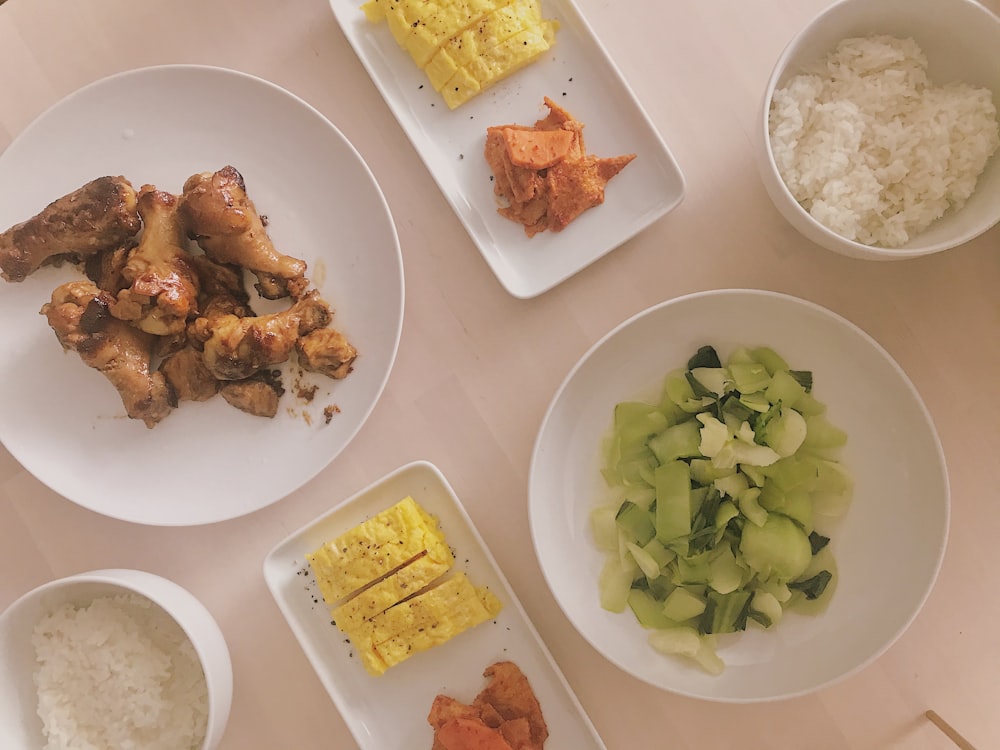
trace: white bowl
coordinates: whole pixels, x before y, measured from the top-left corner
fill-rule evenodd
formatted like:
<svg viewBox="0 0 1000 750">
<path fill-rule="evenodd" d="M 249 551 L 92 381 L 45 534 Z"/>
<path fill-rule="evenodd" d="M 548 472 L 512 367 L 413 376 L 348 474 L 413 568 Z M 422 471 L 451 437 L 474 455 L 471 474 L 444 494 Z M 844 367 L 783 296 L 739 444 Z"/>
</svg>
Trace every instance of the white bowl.
<svg viewBox="0 0 1000 750">
<path fill-rule="evenodd" d="M 822 225 L 803 209 L 787 188 L 775 165 L 768 129 L 768 115 L 773 93 L 804 68 L 823 59 L 845 38 L 878 33 L 913 38 L 928 57 L 928 75 L 935 85 L 957 80 L 992 90 L 995 102 L 1000 102 L 1000 18 L 973 0 L 840 0 L 818 15 L 791 40 L 778 59 L 765 89 L 755 133 L 758 168 L 766 189 L 778 210 L 795 229 L 818 245 L 850 257 L 877 260 L 900 260 L 938 252 L 963 244 L 993 227 L 1000 219 L 1000 155 L 995 154 L 978 180 L 975 192 L 960 211 L 948 213 L 900 248 L 875 247 L 846 239 Z"/>
<path fill-rule="evenodd" d="M 33 630 L 41 617 L 67 603 L 85 607 L 98 597 L 135 593 L 147 598 L 167 612 L 180 626 L 193 645 L 205 674 L 208 696 L 208 719 L 205 737 L 197 750 L 213 750 L 220 743 L 229 715 L 232 697 L 232 668 L 229 652 L 221 631 L 206 607 L 189 592 L 170 580 L 144 571 L 125 569 L 107 569 L 83 573 L 48 582 L 26 593 L 10 605 L 0 616 L 0 747 L 22 750 L 37 750 L 45 745 L 41 721 L 37 713 L 37 696 L 33 678 L 36 667 L 35 653 L 31 640 Z"/>
<path fill-rule="evenodd" d="M 854 324 L 813 303 L 773 292 L 750 290 L 720 290 L 689 295 L 659 304 L 622 323 L 587 352 L 558 389 L 541 426 L 534 449 L 529 479 L 529 514 L 533 539 L 544 577 L 566 616 L 595 649 L 628 673 L 656 687 L 698 698 L 731 702 L 766 701 L 808 693 L 855 673 L 881 655 L 904 631 L 921 608 L 936 578 L 945 548 L 949 518 L 949 487 L 943 454 L 932 420 L 910 380 L 884 349 Z M 614 404 L 627 400 L 658 401 L 665 373 L 685 364 L 698 347 L 713 344 L 724 359 L 737 346 L 771 346 L 794 368 L 814 371 L 814 395 L 828 406 L 828 419 L 846 431 L 849 439 L 840 459 L 856 482 L 852 504 L 834 528 L 830 545 L 838 568 L 838 583 L 826 609 L 819 615 L 786 614 L 773 630 L 752 629 L 721 642 L 719 654 L 727 665 L 722 675 L 712 676 L 674 658 L 660 656 L 648 645 L 646 633 L 629 611 L 617 615 L 600 608 L 597 580 L 606 555 L 594 545 L 587 518 L 592 508 L 611 499 L 601 474 L 602 442 L 611 429 Z"/>
</svg>

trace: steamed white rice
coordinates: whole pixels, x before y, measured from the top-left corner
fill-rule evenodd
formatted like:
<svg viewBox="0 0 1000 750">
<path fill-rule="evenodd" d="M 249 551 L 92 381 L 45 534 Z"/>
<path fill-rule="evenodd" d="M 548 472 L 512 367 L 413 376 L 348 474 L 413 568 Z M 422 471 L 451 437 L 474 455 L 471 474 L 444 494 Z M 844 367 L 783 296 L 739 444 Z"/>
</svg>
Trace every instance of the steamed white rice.
<svg viewBox="0 0 1000 750">
<path fill-rule="evenodd" d="M 1000 143 L 996 107 L 990 91 L 958 82 L 936 87 L 927 79 L 927 58 L 914 40 L 877 35 L 843 40 L 822 64 L 793 78 L 774 93 L 769 114 L 770 141 L 779 173 L 796 200 L 818 221 L 841 236 L 864 244 L 900 247 L 948 211 L 959 209 L 973 192 L 978 178 Z"/>
<path fill-rule="evenodd" d="M 68 604 L 40 619 L 31 636 L 38 664 L 34 677 L 38 695 L 38 713 L 42 720 L 46 739 L 45 750 L 187 750 L 201 746 L 207 726 L 207 690 L 204 674 L 191 643 L 173 619 L 161 607 L 134 593 L 97 598 L 86 608 Z"/>
</svg>

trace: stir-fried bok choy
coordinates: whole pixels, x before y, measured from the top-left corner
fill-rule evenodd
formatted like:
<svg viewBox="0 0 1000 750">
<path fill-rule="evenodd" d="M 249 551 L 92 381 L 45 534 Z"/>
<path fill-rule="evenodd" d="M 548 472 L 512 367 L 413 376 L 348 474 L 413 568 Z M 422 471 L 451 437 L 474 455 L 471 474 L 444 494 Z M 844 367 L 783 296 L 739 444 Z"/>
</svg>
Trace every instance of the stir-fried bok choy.
<svg viewBox="0 0 1000 750">
<path fill-rule="evenodd" d="M 725 669 L 717 650 L 717 636 L 756 627 L 773 628 L 789 608 L 816 609 L 832 594 L 837 576 L 828 538 L 816 528 L 847 511 L 854 484 L 837 457 L 848 436 L 827 419 L 825 406 L 814 397 L 812 372 L 792 369 L 774 350 L 765 347 L 736 349 L 723 365 L 713 346 L 703 346 L 683 368 L 667 374 L 659 403 L 627 401 L 616 404 L 602 472 L 612 499 L 593 510 L 590 521 L 596 544 L 609 554 L 598 584 L 602 607 L 615 613 L 630 609 L 649 634 L 649 643 L 659 652 L 691 658 L 712 675 Z"/>
</svg>

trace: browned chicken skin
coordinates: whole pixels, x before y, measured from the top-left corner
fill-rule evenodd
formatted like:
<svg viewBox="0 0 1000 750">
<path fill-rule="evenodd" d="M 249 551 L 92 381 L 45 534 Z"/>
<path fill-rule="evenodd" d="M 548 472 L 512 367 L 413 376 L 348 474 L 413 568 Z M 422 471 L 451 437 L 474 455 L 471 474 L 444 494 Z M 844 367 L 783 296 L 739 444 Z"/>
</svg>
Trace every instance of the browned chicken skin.
<svg viewBox="0 0 1000 750">
<path fill-rule="evenodd" d="M 253 416 L 272 418 L 277 414 L 280 396 L 284 393 L 284 388 L 280 385 L 280 380 L 273 377 L 266 370 L 242 380 L 222 382 L 219 391 L 222 397 L 231 405 Z"/>
<path fill-rule="evenodd" d="M 219 389 L 219 382 L 204 365 L 202 352 L 192 347 L 188 346 L 171 353 L 162 360 L 158 369 L 163 375 L 179 401 L 205 401 L 215 396 Z"/>
<path fill-rule="evenodd" d="M 220 170 L 193 175 L 184 184 L 181 205 L 181 212 L 189 234 L 212 260 L 222 263 L 234 264 L 249 270 L 258 278 L 257 289 L 266 299 L 277 299 L 291 295 L 296 298 L 307 286 L 305 278 L 306 262 L 283 254 L 275 248 L 268 235 L 262 219 L 248 195 L 242 175 L 231 165 Z"/>
<path fill-rule="evenodd" d="M 249 304 L 249 296 L 244 285 L 242 271 L 237 267 L 218 263 L 202 255 L 191 256 L 191 261 L 199 279 L 200 292 L 199 299 L 199 317 L 211 320 L 221 315 L 232 314 L 242 318 L 255 315 Z"/>
<path fill-rule="evenodd" d="M 141 224 L 136 205 L 136 194 L 128 180 L 123 177 L 99 177 L 53 202 L 38 214 L 0 234 L 0 275 L 8 281 L 17 282 L 22 281 L 49 260 L 66 256 L 81 260 L 100 251 L 120 246 L 139 232 Z"/>
<path fill-rule="evenodd" d="M 352 371 L 357 352 L 342 333 L 328 326 L 333 318 L 330 307 L 310 285 L 304 261 L 277 252 L 265 229 L 266 219 L 258 214 L 238 170 L 230 167 L 190 176 L 180 197 L 144 184 L 137 192 L 124 177 L 102 177 L 55 201 L 38 215 L 0 235 L 0 276 L 18 282 L 45 263 L 66 259 L 79 264 L 90 281 L 69 282 L 56 289 L 42 311 L 65 349 L 77 351 L 84 363 L 102 372 L 117 389 L 129 416 L 154 427 L 182 400 L 205 401 L 220 393 L 228 403 L 252 415 L 275 417 L 283 390 L 279 366 L 296 352 L 301 368 L 341 380 Z M 277 313 L 256 316 L 243 280 L 247 271 L 257 276 L 257 290 L 266 299 L 290 298 L 289 308 Z M 196 241 L 205 254 L 188 252 L 189 237 Z"/>
<path fill-rule="evenodd" d="M 326 325 L 332 320 L 329 305 L 319 297 L 317 292 L 310 290 L 286 310 L 268 315 L 248 317 L 226 314 L 211 318 L 203 317 L 194 321 L 190 330 L 197 340 L 203 342 L 204 362 L 211 373 L 221 380 L 238 380 L 248 377 L 263 368 L 285 362 L 291 354 L 298 338 Z"/>
<path fill-rule="evenodd" d="M 350 344 L 344 335 L 334 328 L 327 327 L 315 330 L 299 338 L 296 342 L 295 347 L 300 366 L 305 370 L 323 374 L 335 379 L 342 379 L 352 372 L 354 362 L 358 354 L 354 346 Z"/>
<path fill-rule="evenodd" d="M 176 402 L 162 374 L 150 372 L 150 354 L 153 337 L 127 323 L 114 318 L 107 309 L 114 298 L 99 289 L 91 281 L 74 281 L 59 286 L 52 294 L 52 300 L 41 309 L 64 349 L 76 351 L 84 363 L 102 373 L 118 391 L 129 417 L 142 420 L 150 429 L 169 414 Z"/>
<path fill-rule="evenodd" d="M 198 278 L 190 260 L 191 256 L 185 248 L 186 235 L 178 213 L 178 197 L 149 185 L 144 185 L 138 193 L 137 204 L 144 228 L 139 244 L 130 254 L 121 272 L 122 279 L 129 286 L 119 292 L 111 310 L 116 317 L 133 323 L 144 331 L 161 336 L 168 336 L 185 330 L 188 318 L 197 312 L 198 294 Z"/>
<path fill-rule="evenodd" d="M 101 289 L 110 293 L 114 296 L 128 285 L 123 276 L 123 272 L 130 253 L 137 245 L 137 241 L 131 240 L 127 244 L 96 253 L 85 260 L 83 267 L 85 275 Z"/>
</svg>

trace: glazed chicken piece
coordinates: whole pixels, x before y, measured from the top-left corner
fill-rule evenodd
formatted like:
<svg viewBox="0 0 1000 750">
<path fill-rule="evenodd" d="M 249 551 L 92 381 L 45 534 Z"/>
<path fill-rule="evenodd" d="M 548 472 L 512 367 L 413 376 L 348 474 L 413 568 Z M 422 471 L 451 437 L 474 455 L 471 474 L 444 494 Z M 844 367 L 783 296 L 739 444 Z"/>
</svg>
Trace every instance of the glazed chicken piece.
<svg viewBox="0 0 1000 750">
<path fill-rule="evenodd" d="M 202 255 L 197 255 L 190 258 L 198 276 L 200 289 L 198 317 L 190 322 L 188 328 L 188 338 L 198 346 L 205 341 L 204 332 L 208 330 L 205 326 L 216 318 L 225 315 L 234 315 L 238 317 L 250 317 L 256 315 L 249 304 L 249 296 L 244 285 L 242 271 L 234 266 L 217 263 Z"/>
<path fill-rule="evenodd" d="M 204 364 L 202 352 L 190 346 L 186 346 L 169 354 L 161 361 L 158 371 L 161 372 L 172 389 L 178 401 L 205 401 L 215 396 L 219 389 L 219 380 L 215 378 Z"/>
<path fill-rule="evenodd" d="M 181 210 L 189 234 L 211 259 L 221 263 L 234 264 L 251 271 L 258 279 L 256 286 L 263 298 L 277 299 L 289 296 L 298 297 L 305 289 L 308 283 L 305 278 L 306 263 L 296 258 L 282 254 L 274 246 L 252 201 L 248 196 L 242 175 L 231 165 L 218 171 L 201 173 L 191 176 L 183 187 Z"/>
<path fill-rule="evenodd" d="M 86 258 L 83 266 L 84 274 L 102 290 L 109 292 L 115 297 L 120 291 L 128 286 L 123 275 L 124 268 L 130 254 L 138 243 L 132 240 L 126 244 L 96 253 Z"/>
<path fill-rule="evenodd" d="M 264 370 L 249 378 L 233 381 L 227 381 L 221 384 L 220 393 L 229 404 L 241 410 L 254 416 L 273 418 L 277 412 L 280 398 L 284 391 L 279 378 L 270 371 Z"/>
<path fill-rule="evenodd" d="M 220 380 L 241 380 L 259 371 L 287 360 L 300 337 L 329 324 L 331 317 L 329 305 L 313 290 L 304 295 L 286 310 L 268 315 L 246 317 L 230 314 L 198 318 L 192 325 L 188 333 L 203 343 L 204 361 L 210 372 Z"/>
<path fill-rule="evenodd" d="M 178 213 L 178 197 L 145 184 L 139 191 L 137 199 L 138 210 L 145 226 L 138 245 L 130 254 L 121 272 L 123 281 L 129 286 L 119 292 L 110 312 L 119 318 L 131 322 L 144 331 L 161 336 L 167 336 L 184 331 L 189 317 L 197 312 L 198 278 L 190 260 L 191 256 L 184 247 L 186 235 Z"/>
<path fill-rule="evenodd" d="M 52 294 L 52 300 L 41 309 L 64 349 L 76 351 L 84 363 L 102 373 L 117 388 L 129 418 L 142 420 L 150 429 L 169 414 L 176 402 L 162 374 L 150 372 L 150 354 L 153 336 L 110 315 L 109 306 L 115 300 L 110 294 L 99 289 L 91 281 L 74 281 L 59 286 Z"/>
<path fill-rule="evenodd" d="M 311 332 L 299 338 L 296 342 L 295 347 L 300 366 L 306 370 L 323 374 L 335 379 L 344 379 L 353 369 L 353 364 L 358 354 L 356 349 L 340 331 L 330 327 L 324 327 Z"/>
<path fill-rule="evenodd" d="M 80 261 L 95 253 L 120 246 L 140 231 L 141 221 L 137 211 L 135 190 L 125 177 L 105 176 L 94 180 L 50 204 L 40 213 L 0 234 L 0 276 L 10 282 L 20 282 L 46 262 L 65 257 Z"/>
</svg>

